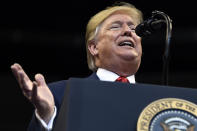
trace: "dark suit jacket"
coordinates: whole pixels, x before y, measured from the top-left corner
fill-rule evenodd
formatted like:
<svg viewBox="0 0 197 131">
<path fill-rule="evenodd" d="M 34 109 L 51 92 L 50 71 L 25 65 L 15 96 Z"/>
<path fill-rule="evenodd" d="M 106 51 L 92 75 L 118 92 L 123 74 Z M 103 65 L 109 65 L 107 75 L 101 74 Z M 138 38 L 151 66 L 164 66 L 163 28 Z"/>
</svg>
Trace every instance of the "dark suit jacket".
<svg viewBox="0 0 197 131">
<path fill-rule="evenodd" d="M 64 95 L 64 91 L 66 87 L 66 82 L 67 82 L 66 80 L 62 80 L 62 81 L 55 82 L 48 84 L 49 87 L 54 97 L 55 103 L 57 109 L 57 113 L 56 117 L 58 115 L 59 111 L 62 101 Z M 42 126 L 35 116 L 35 114 L 33 114 L 33 116 L 28 128 L 28 131 L 40 131 L 44 130 Z M 95 73 L 92 74 L 92 75 L 86 78 L 83 79 L 94 80 L 99 80 L 99 79 Z M 56 119 L 55 119 L 53 124 L 54 124 Z"/>
</svg>

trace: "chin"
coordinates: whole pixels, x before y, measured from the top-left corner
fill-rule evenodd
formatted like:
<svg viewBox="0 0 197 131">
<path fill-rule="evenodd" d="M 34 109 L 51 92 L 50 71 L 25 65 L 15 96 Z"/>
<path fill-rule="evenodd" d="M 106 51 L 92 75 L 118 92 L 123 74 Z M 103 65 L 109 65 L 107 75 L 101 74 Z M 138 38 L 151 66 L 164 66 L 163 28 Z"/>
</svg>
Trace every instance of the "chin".
<svg viewBox="0 0 197 131">
<path fill-rule="evenodd" d="M 122 58 L 123 60 L 130 61 L 136 61 L 138 58 L 138 56 L 131 54 L 133 55 L 129 54 L 131 55 L 123 55 Z"/>
<path fill-rule="evenodd" d="M 126 52 L 128 51 L 124 52 L 120 54 L 119 55 L 120 58 L 126 60 L 130 60 L 128 61 L 138 59 L 139 55 L 140 57 L 139 53 L 132 51 Z"/>
</svg>

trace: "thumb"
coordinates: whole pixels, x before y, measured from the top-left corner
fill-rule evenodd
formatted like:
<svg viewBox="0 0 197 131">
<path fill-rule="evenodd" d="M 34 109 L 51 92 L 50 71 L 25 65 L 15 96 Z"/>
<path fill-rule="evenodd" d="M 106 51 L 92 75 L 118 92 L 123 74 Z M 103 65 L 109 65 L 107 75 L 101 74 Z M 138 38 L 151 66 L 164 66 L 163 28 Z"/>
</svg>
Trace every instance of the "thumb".
<svg viewBox="0 0 197 131">
<path fill-rule="evenodd" d="M 35 79 L 38 84 L 38 86 L 46 86 L 46 83 L 43 75 L 41 74 L 36 74 L 35 77 Z"/>
</svg>

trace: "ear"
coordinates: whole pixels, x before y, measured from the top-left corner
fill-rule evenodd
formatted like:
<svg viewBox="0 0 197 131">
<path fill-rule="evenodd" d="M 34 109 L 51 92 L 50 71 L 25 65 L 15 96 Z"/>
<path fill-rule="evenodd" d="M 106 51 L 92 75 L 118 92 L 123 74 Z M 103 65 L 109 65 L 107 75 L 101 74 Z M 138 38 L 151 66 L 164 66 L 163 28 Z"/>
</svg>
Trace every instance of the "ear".
<svg viewBox="0 0 197 131">
<path fill-rule="evenodd" d="M 98 54 L 98 50 L 97 45 L 95 41 L 96 40 L 93 40 L 89 42 L 88 45 L 88 49 L 93 56 L 97 55 Z"/>
</svg>

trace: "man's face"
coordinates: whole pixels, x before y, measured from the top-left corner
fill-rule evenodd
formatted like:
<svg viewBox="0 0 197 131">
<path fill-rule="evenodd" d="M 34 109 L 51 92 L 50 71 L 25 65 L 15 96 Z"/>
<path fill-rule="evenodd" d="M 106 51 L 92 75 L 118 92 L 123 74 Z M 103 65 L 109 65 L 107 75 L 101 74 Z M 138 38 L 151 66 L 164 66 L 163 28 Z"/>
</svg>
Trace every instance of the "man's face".
<svg viewBox="0 0 197 131">
<path fill-rule="evenodd" d="M 96 42 L 96 56 L 95 54 L 96 59 L 95 59 L 97 67 L 99 67 L 107 69 L 112 71 L 123 70 L 125 68 L 133 68 L 131 72 L 134 73 L 138 70 L 140 64 L 142 52 L 141 42 L 141 38 L 137 36 L 135 32 L 136 22 L 129 15 L 122 13 L 115 13 L 107 18 L 101 25 L 95 40 Z"/>
</svg>

